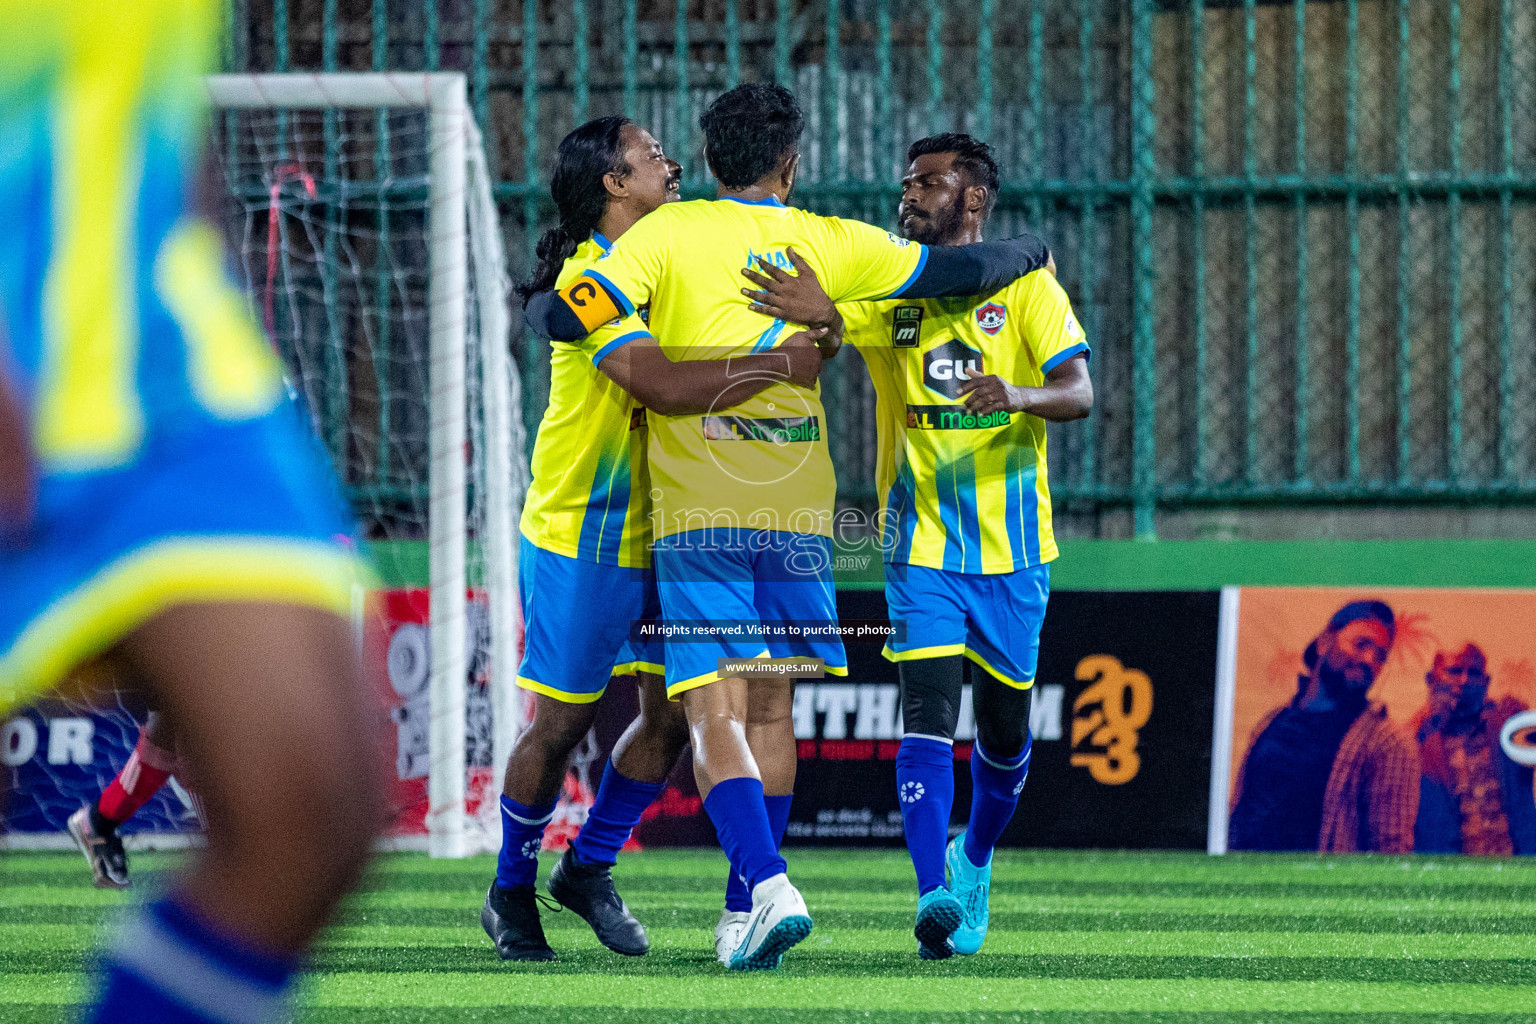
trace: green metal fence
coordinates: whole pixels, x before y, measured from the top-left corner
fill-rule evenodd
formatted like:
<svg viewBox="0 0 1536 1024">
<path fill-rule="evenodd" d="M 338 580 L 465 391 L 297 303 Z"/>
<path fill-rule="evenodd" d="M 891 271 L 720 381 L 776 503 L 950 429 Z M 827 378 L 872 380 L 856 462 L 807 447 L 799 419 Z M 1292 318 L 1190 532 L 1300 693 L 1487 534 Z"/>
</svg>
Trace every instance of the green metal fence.
<svg viewBox="0 0 1536 1024">
<path fill-rule="evenodd" d="M 994 143 L 1006 182 L 991 233 L 1031 227 L 1049 240 L 1094 348 L 1099 404 L 1094 418 L 1052 431 L 1052 486 L 1060 508 L 1132 508 L 1137 534 L 1152 534 L 1156 510 L 1194 505 L 1331 502 L 1536 502 L 1536 5 L 1522 0 L 588 0 L 230 0 L 227 63 L 234 70 L 464 69 L 491 148 L 510 251 L 519 270 L 548 211 L 546 176 L 558 138 L 586 117 L 622 111 L 650 127 L 687 169 L 686 190 L 708 195 L 696 117 L 711 97 L 741 80 L 779 80 L 797 90 L 810 122 L 797 201 L 819 210 L 890 223 L 906 144 L 928 132 L 965 128 Z M 873 397 L 857 360 L 841 359 L 828 379 L 830 431 L 845 502 L 870 502 Z M 542 407 L 548 358 L 528 339 L 518 349 L 533 427 Z"/>
</svg>

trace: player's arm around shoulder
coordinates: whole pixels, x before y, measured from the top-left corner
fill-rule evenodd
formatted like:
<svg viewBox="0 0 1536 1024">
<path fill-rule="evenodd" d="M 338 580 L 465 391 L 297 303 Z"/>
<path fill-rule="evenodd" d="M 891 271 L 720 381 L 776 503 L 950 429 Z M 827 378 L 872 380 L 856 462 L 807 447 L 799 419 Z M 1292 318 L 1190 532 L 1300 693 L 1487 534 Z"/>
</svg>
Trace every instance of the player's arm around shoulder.
<svg viewBox="0 0 1536 1024">
<path fill-rule="evenodd" d="M 824 330 L 795 333 L 770 352 L 712 360 L 672 360 L 648 331 L 619 337 L 594 356 L 594 365 L 648 409 L 666 416 L 692 415 L 735 406 L 776 383 L 788 383 L 809 389 L 815 386 L 823 359 L 816 342 Z"/>
<path fill-rule="evenodd" d="M 1029 348 L 1032 362 L 1040 367 L 1045 380 L 1038 386 L 1012 384 L 998 377 L 967 369 L 969 379 L 959 388 L 968 409 L 978 415 L 1000 411 L 1027 413 L 1052 422 L 1067 422 L 1089 416 L 1095 399 L 1087 365 L 1091 352 L 1064 290 L 1055 279 L 1053 266 L 1032 273 L 1009 289 L 1024 314 L 1015 321 L 1020 344 Z"/>
</svg>

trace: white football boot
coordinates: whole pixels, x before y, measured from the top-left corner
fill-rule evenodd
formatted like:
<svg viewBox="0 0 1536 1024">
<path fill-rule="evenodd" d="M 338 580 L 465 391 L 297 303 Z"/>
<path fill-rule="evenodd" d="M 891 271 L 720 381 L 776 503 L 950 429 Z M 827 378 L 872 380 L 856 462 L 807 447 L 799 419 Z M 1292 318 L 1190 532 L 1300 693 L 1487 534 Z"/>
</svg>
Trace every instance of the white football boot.
<svg viewBox="0 0 1536 1024">
<path fill-rule="evenodd" d="M 803 898 L 783 872 L 756 884 L 753 890 L 753 910 L 742 938 L 726 965 L 732 970 L 760 970 L 777 968 L 784 952 L 808 937 L 812 929 L 812 922 Z"/>
<path fill-rule="evenodd" d="M 722 913 L 721 917 L 715 928 L 715 949 L 718 959 L 722 964 L 729 965 L 733 954 L 739 945 L 752 916 L 750 912 L 739 912 L 726 909 Z"/>
</svg>

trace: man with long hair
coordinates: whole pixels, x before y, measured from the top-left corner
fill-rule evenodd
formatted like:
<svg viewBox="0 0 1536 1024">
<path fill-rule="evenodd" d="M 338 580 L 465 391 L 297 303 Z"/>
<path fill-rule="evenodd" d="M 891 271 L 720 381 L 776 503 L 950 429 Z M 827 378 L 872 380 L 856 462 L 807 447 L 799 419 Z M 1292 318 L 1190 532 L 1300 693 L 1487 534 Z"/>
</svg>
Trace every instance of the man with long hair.
<svg viewBox="0 0 1536 1024">
<path fill-rule="evenodd" d="M 519 736 L 508 762 L 501 805 L 503 843 L 480 919 L 503 959 L 554 960 L 541 927 L 534 888 L 541 837 L 554 812 L 571 752 L 591 728 L 610 676 L 638 672 L 641 713 L 615 745 L 586 822 L 547 882 L 551 896 L 589 921 L 603 945 L 620 954 L 641 955 L 649 949 L 646 932 L 614 890 L 609 868 L 689 739 L 679 710 L 665 699 L 662 642 L 643 633 L 660 615 L 651 557 L 651 506 L 645 409 L 672 414 L 702 413 L 718 402 L 736 402 L 778 381 L 802 389 L 814 384 L 822 359 L 810 335 L 796 335 L 781 351 L 717 361 L 674 363 L 660 350 L 641 310 L 603 327 L 576 343 L 552 343 L 550 398 L 532 456 L 532 482 L 523 508 L 519 585 L 527 642 L 517 684 L 533 694 L 534 720 Z M 640 220 L 677 197 L 681 171 L 650 134 L 624 117 L 604 117 L 579 126 L 560 143 L 551 187 L 560 222 L 540 239 L 536 272 L 521 291 L 531 294 L 571 281 L 597 261 Z"/>
</svg>

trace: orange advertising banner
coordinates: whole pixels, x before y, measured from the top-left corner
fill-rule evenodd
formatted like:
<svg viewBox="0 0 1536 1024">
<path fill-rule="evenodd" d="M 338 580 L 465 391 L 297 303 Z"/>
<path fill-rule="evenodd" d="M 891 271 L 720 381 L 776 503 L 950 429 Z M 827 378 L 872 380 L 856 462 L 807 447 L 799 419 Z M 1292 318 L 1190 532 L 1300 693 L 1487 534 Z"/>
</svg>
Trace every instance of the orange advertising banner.
<svg viewBox="0 0 1536 1024">
<path fill-rule="evenodd" d="M 1218 757 L 1228 763 L 1224 808 L 1212 807 L 1212 851 L 1271 850 L 1502 855 L 1536 854 L 1536 712 L 1536 591 L 1308 588 L 1245 588 L 1223 595 L 1225 649 L 1219 679 L 1218 710 L 1231 709 L 1228 744 L 1218 735 Z"/>
</svg>

